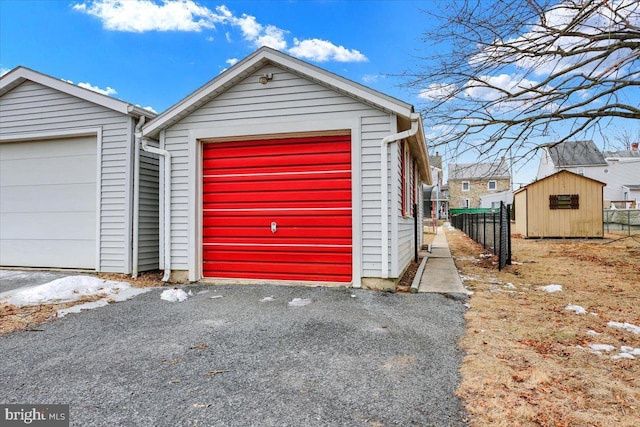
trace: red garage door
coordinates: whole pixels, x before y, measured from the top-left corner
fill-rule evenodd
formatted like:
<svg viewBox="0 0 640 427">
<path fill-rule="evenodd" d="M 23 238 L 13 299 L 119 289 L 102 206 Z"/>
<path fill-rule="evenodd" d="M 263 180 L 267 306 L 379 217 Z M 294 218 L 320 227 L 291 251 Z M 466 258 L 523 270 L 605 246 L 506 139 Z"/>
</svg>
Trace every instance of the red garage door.
<svg viewBox="0 0 640 427">
<path fill-rule="evenodd" d="M 207 143 L 203 144 L 203 276 L 210 278 L 232 278 L 350 282 L 352 277 L 351 148 L 351 136 L 340 135 Z"/>
</svg>

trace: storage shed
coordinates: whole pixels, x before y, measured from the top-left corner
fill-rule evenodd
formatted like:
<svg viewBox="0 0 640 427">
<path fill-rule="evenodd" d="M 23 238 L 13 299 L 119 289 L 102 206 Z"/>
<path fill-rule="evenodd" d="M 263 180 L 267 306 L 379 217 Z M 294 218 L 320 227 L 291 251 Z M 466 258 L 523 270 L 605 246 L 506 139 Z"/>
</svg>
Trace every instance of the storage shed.
<svg viewBox="0 0 640 427">
<path fill-rule="evenodd" d="M 563 170 L 554 174 L 525 186 L 514 193 L 515 215 L 515 224 L 514 231 L 528 238 L 603 238 L 603 187 L 607 184 L 567 171 Z"/>
<path fill-rule="evenodd" d="M 139 153 L 134 145 L 134 128 L 140 117 L 153 118 L 155 114 L 120 100 L 97 93 L 23 67 L 19 67 L 0 77 L 0 266 L 87 269 L 101 272 L 134 273 L 158 268 L 158 156 L 144 152 Z"/>
<path fill-rule="evenodd" d="M 375 287 L 392 287 L 411 261 L 421 238 L 414 225 L 422 223 L 422 184 L 431 182 L 421 117 L 406 103 L 264 46 L 179 102 L 142 128 L 144 140 L 157 141 L 170 160 L 161 163 L 163 217 L 162 267 L 177 281 L 214 280 L 220 282 L 253 281 L 316 282 Z"/>
</svg>

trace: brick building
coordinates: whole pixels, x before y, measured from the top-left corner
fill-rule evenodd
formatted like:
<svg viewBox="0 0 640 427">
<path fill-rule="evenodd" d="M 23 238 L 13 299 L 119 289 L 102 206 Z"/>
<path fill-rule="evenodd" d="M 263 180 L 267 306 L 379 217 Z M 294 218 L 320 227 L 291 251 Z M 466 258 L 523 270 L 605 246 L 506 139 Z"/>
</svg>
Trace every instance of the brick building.
<svg viewBox="0 0 640 427">
<path fill-rule="evenodd" d="M 511 180 L 509 168 L 503 157 L 502 161 L 490 163 L 458 164 L 450 164 L 448 168 L 449 208 L 479 208 L 481 204 L 480 196 L 511 190 Z"/>
</svg>

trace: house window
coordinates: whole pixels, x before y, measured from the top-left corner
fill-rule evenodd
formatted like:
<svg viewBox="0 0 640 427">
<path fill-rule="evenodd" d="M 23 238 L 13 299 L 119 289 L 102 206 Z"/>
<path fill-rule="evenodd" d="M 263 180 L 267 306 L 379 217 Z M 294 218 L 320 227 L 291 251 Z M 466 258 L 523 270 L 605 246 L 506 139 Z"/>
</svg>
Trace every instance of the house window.
<svg viewBox="0 0 640 427">
<path fill-rule="evenodd" d="M 462 184 L 462 191 L 470 191 L 470 182 L 468 181 L 463 181 Z"/>
<path fill-rule="evenodd" d="M 549 208 L 553 210 L 560 209 L 579 209 L 579 195 L 575 194 L 569 195 L 549 195 Z"/>
<path fill-rule="evenodd" d="M 488 181 L 488 189 L 489 191 L 496 190 L 497 188 L 497 182 L 494 180 L 490 181 Z"/>
</svg>

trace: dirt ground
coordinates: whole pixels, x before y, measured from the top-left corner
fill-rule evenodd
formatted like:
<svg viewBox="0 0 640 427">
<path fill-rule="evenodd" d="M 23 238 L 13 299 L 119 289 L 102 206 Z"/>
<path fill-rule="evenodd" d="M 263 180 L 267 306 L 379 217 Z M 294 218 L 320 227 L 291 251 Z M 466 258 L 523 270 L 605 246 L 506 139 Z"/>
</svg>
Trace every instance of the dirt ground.
<svg viewBox="0 0 640 427">
<path fill-rule="evenodd" d="M 467 355 L 462 366 L 463 380 L 457 394 L 464 400 L 474 426 L 640 426 L 640 335 L 632 326 L 640 326 L 640 236 L 625 239 L 612 235 L 600 240 L 527 240 L 514 237 L 512 244 L 514 264 L 498 272 L 495 257 L 481 256 L 485 251 L 460 231 L 447 229 L 447 236 L 453 256 L 467 288 L 473 292 L 467 314 L 467 333 L 461 344 Z M 561 284 L 562 291 L 548 292 L 538 288 Z M 635 360 L 621 353 L 633 354 L 635 348 Z M 616 322 L 626 330 L 608 322 Z M 577 314 L 581 307 L 585 314 Z"/>
</svg>

